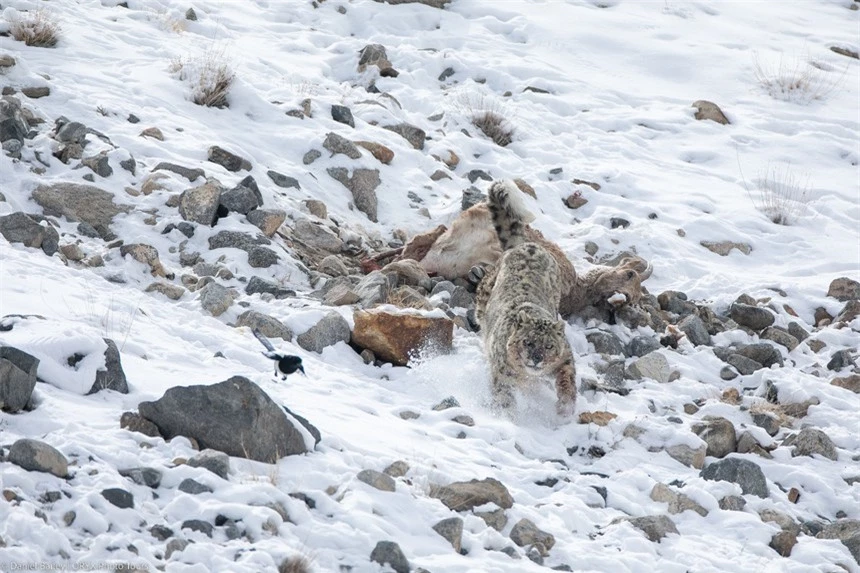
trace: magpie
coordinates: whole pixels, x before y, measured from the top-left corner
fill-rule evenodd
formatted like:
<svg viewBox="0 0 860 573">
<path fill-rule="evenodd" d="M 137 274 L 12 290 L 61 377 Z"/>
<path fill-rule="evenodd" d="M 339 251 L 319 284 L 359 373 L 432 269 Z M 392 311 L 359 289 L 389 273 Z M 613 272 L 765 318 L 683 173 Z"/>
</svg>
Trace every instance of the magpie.
<svg viewBox="0 0 860 573">
<path fill-rule="evenodd" d="M 276 361 L 275 371 L 274 374 L 276 377 L 280 374 L 282 380 L 286 380 L 287 375 L 300 371 L 304 376 L 306 374 L 302 365 L 302 359 L 298 356 L 286 354 L 276 351 L 272 345 L 256 328 L 251 331 L 255 336 L 267 350 L 261 354 L 272 360 Z"/>
</svg>

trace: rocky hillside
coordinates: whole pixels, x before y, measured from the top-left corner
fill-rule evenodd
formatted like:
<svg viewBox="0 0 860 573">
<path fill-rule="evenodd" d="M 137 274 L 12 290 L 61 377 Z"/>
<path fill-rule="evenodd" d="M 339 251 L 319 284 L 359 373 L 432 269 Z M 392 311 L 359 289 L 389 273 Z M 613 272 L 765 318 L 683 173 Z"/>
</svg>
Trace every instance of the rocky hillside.
<svg viewBox="0 0 860 573">
<path fill-rule="evenodd" d="M 664 571 L 860 572 L 860 239 L 858 6 L 850 0 L 779 3 L 434 0 L 242 2 L 152 0 L 0 1 L 0 523 L 0 571 L 31 568 L 257 572 Z M 560 246 L 581 277 L 631 265 L 637 293 L 618 309 L 597 299 L 569 319 L 565 333 L 576 357 L 578 402 L 572 418 L 554 414 L 552 389 L 523 394 L 507 416 L 490 407 L 489 373 L 474 310 L 481 269 L 442 277 L 422 257 L 462 212 L 483 201 L 489 181 L 514 179 L 542 235 Z M 284 380 L 251 332 L 256 331 L 305 367 Z"/>
</svg>

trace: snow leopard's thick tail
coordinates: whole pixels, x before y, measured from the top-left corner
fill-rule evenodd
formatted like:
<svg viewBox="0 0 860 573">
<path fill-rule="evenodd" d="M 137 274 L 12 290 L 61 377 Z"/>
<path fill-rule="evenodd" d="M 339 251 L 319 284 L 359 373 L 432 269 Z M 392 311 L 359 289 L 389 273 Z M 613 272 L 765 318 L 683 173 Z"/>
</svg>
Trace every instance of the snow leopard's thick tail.
<svg viewBox="0 0 860 573">
<path fill-rule="evenodd" d="M 508 180 L 500 180 L 494 182 L 490 187 L 488 194 L 488 205 L 494 227 L 504 251 L 527 241 L 524 233 L 526 225 L 534 220 L 534 215 L 526 209 L 521 192 L 514 182 Z"/>
</svg>

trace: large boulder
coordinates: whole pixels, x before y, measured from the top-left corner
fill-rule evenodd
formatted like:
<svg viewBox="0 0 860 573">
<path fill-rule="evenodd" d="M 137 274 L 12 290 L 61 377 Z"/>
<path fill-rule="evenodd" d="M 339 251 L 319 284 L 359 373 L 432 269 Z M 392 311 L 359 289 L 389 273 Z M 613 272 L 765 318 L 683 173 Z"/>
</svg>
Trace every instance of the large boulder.
<svg viewBox="0 0 860 573">
<path fill-rule="evenodd" d="M 493 478 L 486 478 L 482 480 L 473 479 L 467 482 L 455 482 L 447 485 L 441 486 L 431 484 L 429 493 L 430 497 L 438 499 L 447 507 L 453 511 L 467 511 L 479 506 L 489 503 L 493 503 L 504 510 L 512 507 L 514 501 L 508 489 L 500 482 Z"/>
<path fill-rule="evenodd" d="M 7 412 L 17 412 L 25 408 L 29 402 L 36 383 L 37 372 L 39 360 L 31 355 L 11 346 L 2 346 L 0 350 L 0 409 Z"/>
<path fill-rule="evenodd" d="M 208 226 L 216 224 L 221 195 L 225 191 L 220 182 L 213 178 L 208 178 L 205 184 L 185 190 L 180 196 L 179 205 L 180 216 L 185 220 Z"/>
<path fill-rule="evenodd" d="M 419 353 L 428 350 L 446 352 L 452 348 L 453 322 L 447 318 L 431 318 L 414 314 L 397 314 L 376 310 L 355 310 L 353 316 L 355 325 L 352 334 L 352 341 L 359 347 L 372 350 L 376 356 L 395 365 L 404 366 Z"/>
<path fill-rule="evenodd" d="M 39 471 L 53 474 L 58 477 L 64 478 L 68 476 L 68 461 L 62 453 L 52 446 L 44 442 L 32 439 L 18 439 L 11 447 L 7 456 L 8 461 L 28 471 Z"/>
<path fill-rule="evenodd" d="M 58 251 L 59 233 L 49 225 L 41 225 L 34 217 L 22 212 L 18 212 L 0 217 L 0 233 L 11 243 L 21 243 L 30 248 L 41 248 L 46 255 L 51 256 Z"/>
<path fill-rule="evenodd" d="M 49 185 L 41 185 L 34 190 L 32 194 L 34 201 L 42 207 L 46 215 L 53 216 L 63 216 L 72 221 L 78 221 L 86 223 L 94 228 L 102 239 L 112 240 L 114 236 L 110 229 L 113 220 L 116 215 L 127 212 L 132 208 L 128 206 L 114 204 L 114 195 L 95 186 L 63 182 Z"/>
<path fill-rule="evenodd" d="M 179 435 L 195 439 L 202 449 L 211 448 L 233 456 L 269 463 L 274 463 L 284 456 L 306 453 L 314 447 L 316 429 L 298 416 L 290 416 L 258 386 L 243 376 L 235 376 L 225 381 L 211 385 L 201 385 L 169 388 L 158 401 L 141 403 L 138 408 L 141 415 L 155 424 L 164 438 L 169 439 Z M 312 434 L 306 438 L 305 433 Z"/>
</svg>

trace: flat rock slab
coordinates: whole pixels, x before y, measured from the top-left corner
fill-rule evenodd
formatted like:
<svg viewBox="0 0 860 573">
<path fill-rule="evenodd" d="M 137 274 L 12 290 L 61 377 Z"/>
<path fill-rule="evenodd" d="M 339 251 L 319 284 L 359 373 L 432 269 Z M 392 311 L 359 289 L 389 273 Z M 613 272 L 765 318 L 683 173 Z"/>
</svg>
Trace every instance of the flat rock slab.
<svg viewBox="0 0 860 573">
<path fill-rule="evenodd" d="M 45 214 L 51 216 L 63 216 L 72 221 L 84 222 L 95 228 L 101 237 L 105 239 L 113 238 L 110 227 L 114 217 L 119 214 L 128 212 L 132 207 L 114 203 L 114 195 L 95 186 L 72 183 L 57 183 L 49 185 L 41 185 L 33 191 L 32 197 L 43 209 Z"/>
</svg>

